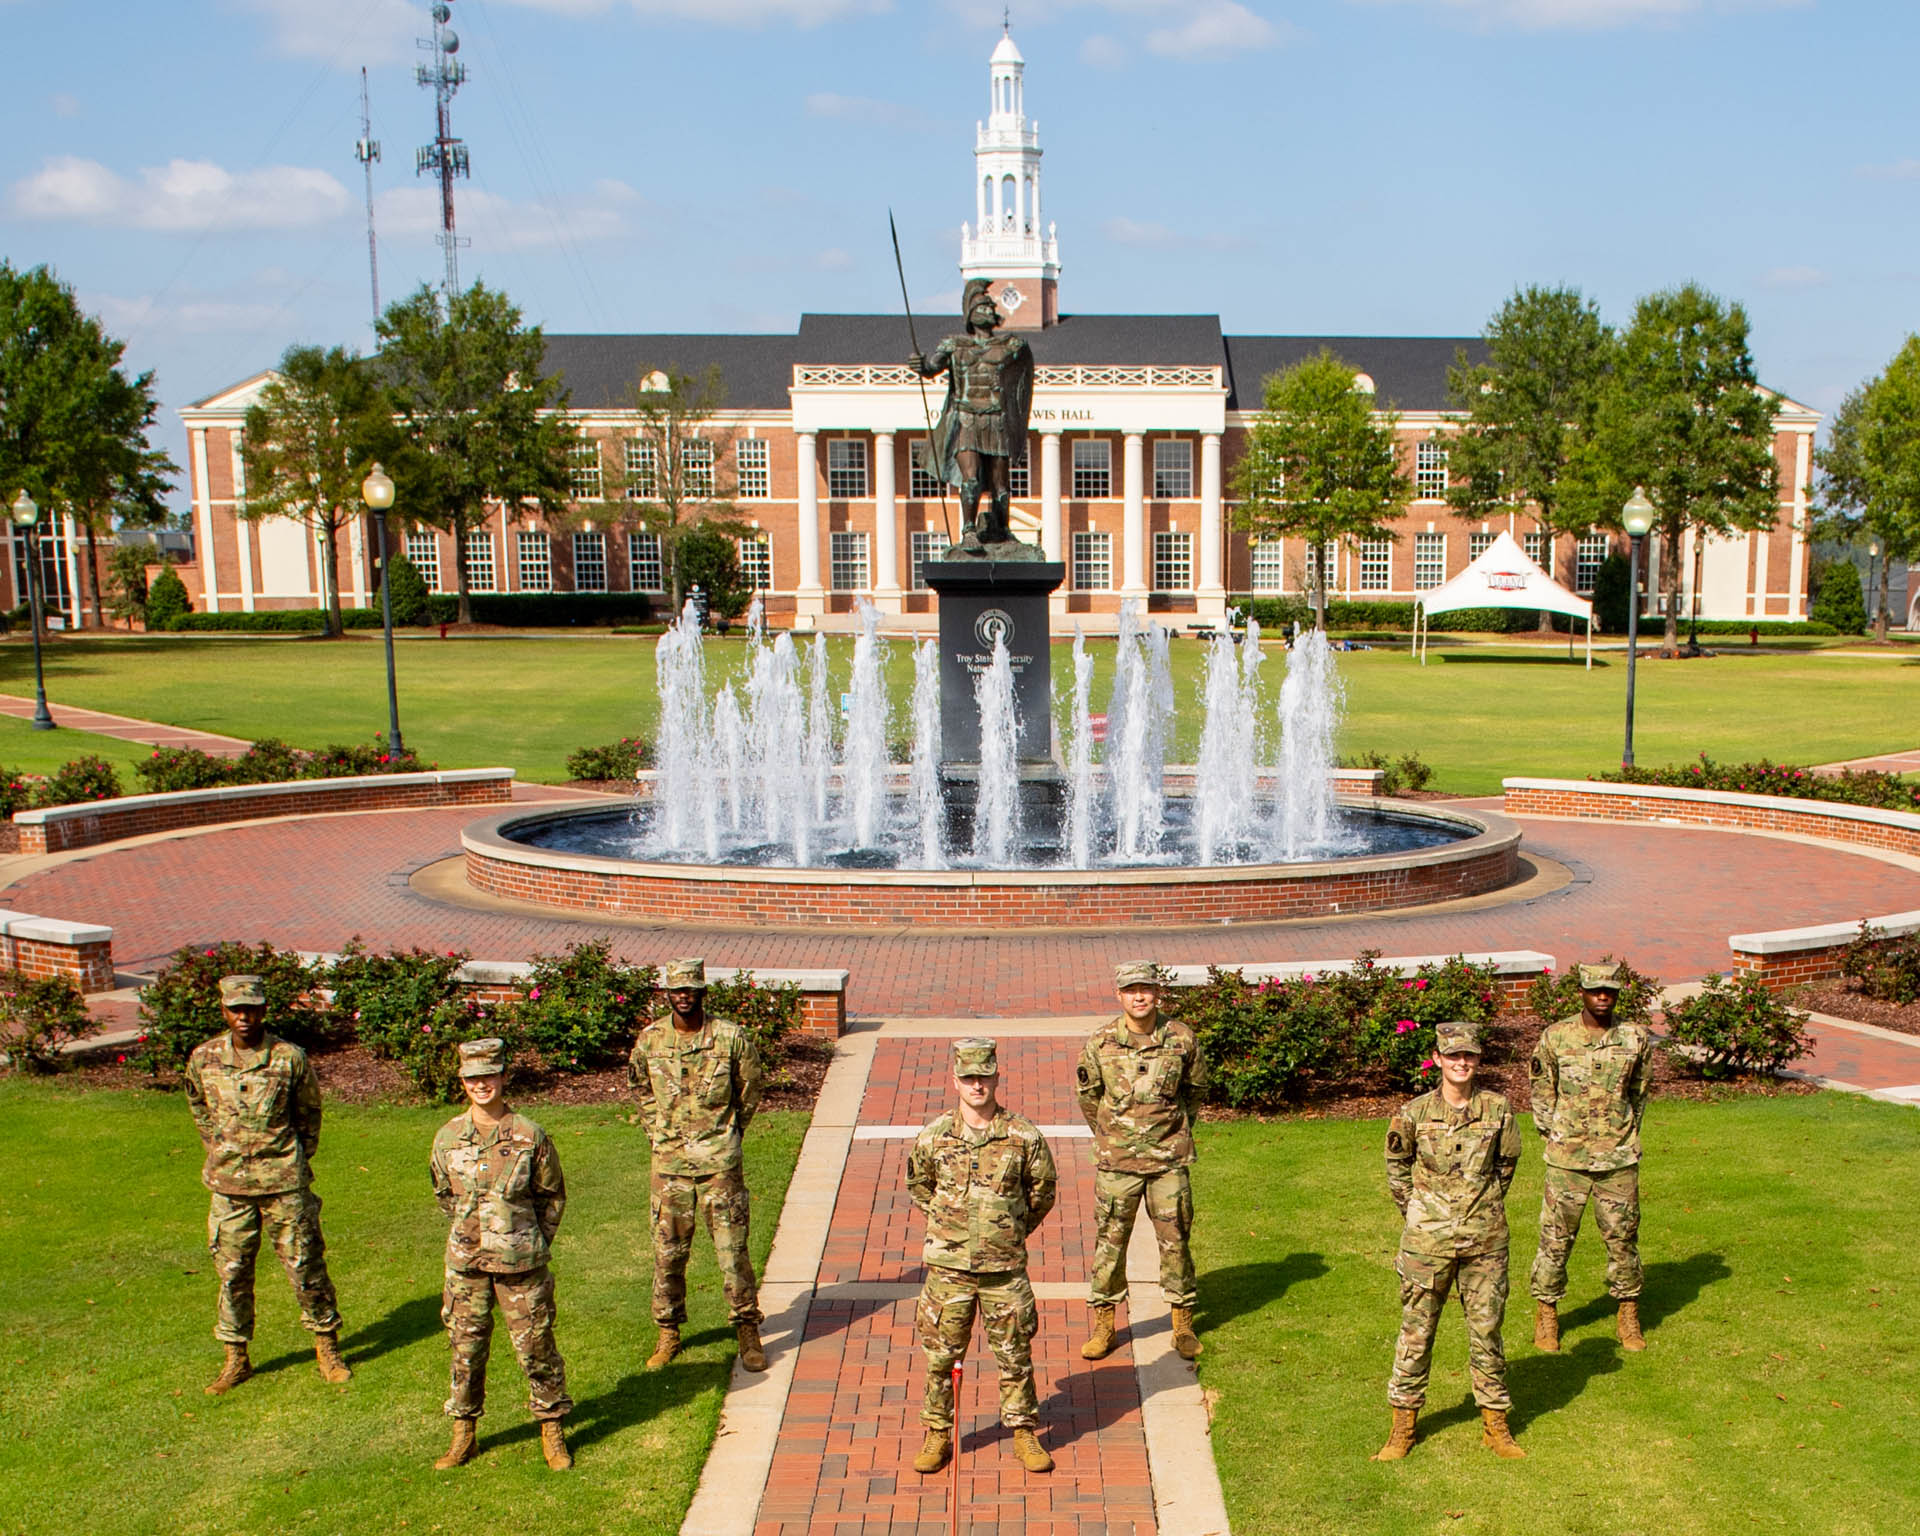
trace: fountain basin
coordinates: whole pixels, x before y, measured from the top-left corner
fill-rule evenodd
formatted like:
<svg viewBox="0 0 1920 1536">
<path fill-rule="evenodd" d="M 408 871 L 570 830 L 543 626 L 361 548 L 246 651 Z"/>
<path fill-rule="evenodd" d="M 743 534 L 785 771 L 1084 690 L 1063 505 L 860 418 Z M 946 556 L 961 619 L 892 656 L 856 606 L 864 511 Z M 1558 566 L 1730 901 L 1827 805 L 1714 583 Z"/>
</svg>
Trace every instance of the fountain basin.
<svg viewBox="0 0 1920 1536">
<path fill-rule="evenodd" d="M 972 928 L 1185 926 L 1280 921 L 1418 906 L 1495 891 L 1519 878 L 1520 828 L 1498 812 L 1339 797 L 1345 811 L 1443 828 L 1458 840 L 1437 847 L 1298 863 L 1079 870 L 1050 868 L 1009 870 L 824 869 L 663 863 L 533 847 L 521 840 L 556 822 L 606 816 L 606 807 L 502 813 L 471 825 L 461 834 L 468 884 L 495 896 L 566 909 L 710 926 L 787 927 L 842 926 Z"/>
</svg>

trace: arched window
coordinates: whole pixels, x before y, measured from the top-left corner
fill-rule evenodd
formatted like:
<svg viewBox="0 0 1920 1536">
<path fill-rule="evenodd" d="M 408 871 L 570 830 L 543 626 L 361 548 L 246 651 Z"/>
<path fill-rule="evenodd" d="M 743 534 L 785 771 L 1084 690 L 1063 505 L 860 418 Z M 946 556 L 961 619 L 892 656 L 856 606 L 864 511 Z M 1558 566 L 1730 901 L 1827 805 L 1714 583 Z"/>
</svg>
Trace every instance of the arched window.
<svg viewBox="0 0 1920 1536">
<path fill-rule="evenodd" d="M 1035 212 L 1034 179 L 1030 172 L 1023 179 L 1023 199 L 1022 206 L 1023 228 L 1025 233 L 1031 234 L 1034 230 Z"/>
<path fill-rule="evenodd" d="M 1005 228 L 1012 229 L 1017 227 L 1017 184 L 1014 175 L 1008 174 L 1002 178 L 1002 223 Z"/>
</svg>

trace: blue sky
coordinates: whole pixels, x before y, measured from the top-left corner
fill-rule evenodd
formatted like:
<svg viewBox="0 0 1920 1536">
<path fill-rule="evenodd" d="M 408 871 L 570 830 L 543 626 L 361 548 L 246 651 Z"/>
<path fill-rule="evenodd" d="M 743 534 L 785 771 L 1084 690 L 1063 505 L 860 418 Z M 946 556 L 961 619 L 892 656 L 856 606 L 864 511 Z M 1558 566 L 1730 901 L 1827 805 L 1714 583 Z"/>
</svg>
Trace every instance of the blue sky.
<svg viewBox="0 0 1920 1536">
<path fill-rule="evenodd" d="M 1623 322 L 1638 294 L 1692 278 L 1747 304 L 1763 379 L 1822 410 L 1885 363 L 1920 316 L 1920 119 L 1913 107 L 1920 7 L 1900 0 L 1031 0 L 1012 15 L 1045 148 L 1047 212 L 1059 226 L 1067 310 L 1210 312 L 1241 332 L 1472 334 L 1517 283 L 1576 284 Z M 916 305 L 937 306 L 957 290 L 958 224 L 972 215 L 971 148 L 1001 7 L 972 0 L 450 0 L 471 79 L 454 104 L 475 174 L 461 189 L 462 275 L 502 287 L 549 330 L 789 330 L 802 312 L 898 307 L 885 215 L 896 210 Z M 362 188 L 356 161 L 359 66 L 371 71 L 383 298 L 438 278 L 431 192 L 413 173 L 413 148 L 432 137 L 431 98 L 412 81 L 425 0 L 171 0 L 136 5 L 0 0 L 8 88 L 0 96 L 0 251 L 17 264 L 50 263 L 159 376 L 166 443 L 184 457 L 176 407 L 268 366 L 292 341 L 371 343 Z"/>
</svg>

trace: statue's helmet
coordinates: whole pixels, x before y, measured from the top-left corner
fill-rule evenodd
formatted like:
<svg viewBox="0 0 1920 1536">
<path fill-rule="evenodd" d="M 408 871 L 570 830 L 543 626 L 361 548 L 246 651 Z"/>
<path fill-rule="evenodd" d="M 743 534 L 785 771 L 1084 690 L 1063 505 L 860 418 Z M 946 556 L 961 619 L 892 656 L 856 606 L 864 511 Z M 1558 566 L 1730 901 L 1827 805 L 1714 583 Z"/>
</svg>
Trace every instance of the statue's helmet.
<svg viewBox="0 0 1920 1536">
<path fill-rule="evenodd" d="M 982 301 L 993 303 L 990 280 L 983 278 L 975 278 L 967 281 L 963 290 L 961 310 L 963 319 L 970 323 L 972 312 L 976 305 Z"/>
</svg>

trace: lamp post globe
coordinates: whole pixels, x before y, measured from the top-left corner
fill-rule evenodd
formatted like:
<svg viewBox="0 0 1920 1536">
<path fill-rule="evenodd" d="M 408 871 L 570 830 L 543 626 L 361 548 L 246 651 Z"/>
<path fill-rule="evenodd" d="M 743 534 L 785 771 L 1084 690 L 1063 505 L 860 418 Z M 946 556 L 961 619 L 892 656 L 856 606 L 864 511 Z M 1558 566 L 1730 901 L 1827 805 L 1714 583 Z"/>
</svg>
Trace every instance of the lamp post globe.
<svg viewBox="0 0 1920 1536">
<path fill-rule="evenodd" d="M 363 480 L 361 487 L 363 502 L 374 515 L 377 538 L 383 625 L 383 636 L 389 717 L 388 754 L 391 764 L 397 768 L 403 755 L 403 745 L 398 718 L 387 523 L 387 514 L 395 500 L 395 483 L 377 460 Z"/>
<path fill-rule="evenodd" d="M 1634 765 L 1633 741 L 1638 622 L 1640 603 L 1640 571 L 1642 546 L 1656 519 L 1657 509 L 1642 487 L 1636 486 L 1621 512 L 1622 525 L 1630 538 L 1630 571 L 1628 613 L 1628 663 L 1622 767 L 1630 770 Z"/>
<path fill-rule="evenodd" d="M 45 696 L 41 636 L 41 610 L 38 579 L 39 552 L 37 535 L 40 509 L 25 488 L 21 488 L 10 507 L 10 516 L 14 525 L 25 532 L 28 546 L 26 562 L 30 618 L 34 654 L 36 699 L 32 725 L 35 730 L 56 729 Z"/>
</svg>

